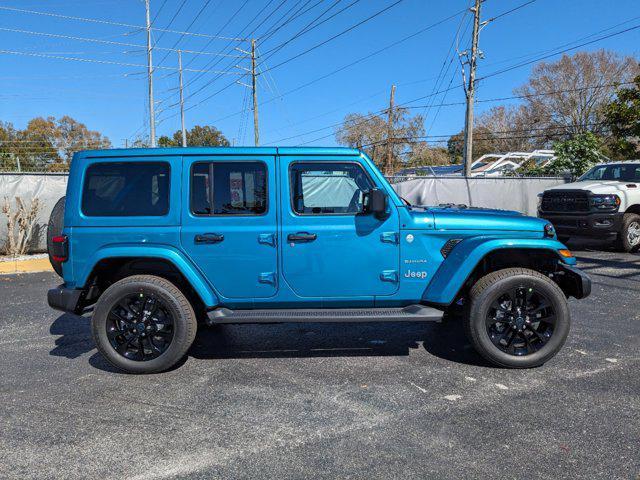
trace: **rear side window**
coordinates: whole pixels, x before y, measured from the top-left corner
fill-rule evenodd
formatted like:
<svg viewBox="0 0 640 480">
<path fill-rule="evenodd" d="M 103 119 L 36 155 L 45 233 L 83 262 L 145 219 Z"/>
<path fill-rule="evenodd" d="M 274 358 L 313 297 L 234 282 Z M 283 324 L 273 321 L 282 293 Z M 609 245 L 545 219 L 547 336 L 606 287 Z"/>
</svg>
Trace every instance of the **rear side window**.
<svg viewBox="0 0 640 480">
<path fill-rule="evenodd" d="M 267 174 L 266 165 L 261 162 L 198 162 L 192 168 L 191 193 L 191 212 L 196 215 L 263 215 L 267 210 Z"/>
<path fill-rule="evenodd" d="M 170 167 L 168 163 L 160 162 L 124 162 L 120 163 L 100 163 L 91 165 L 86 171 L 85 176 L 82 200 L 82 210 L 85 216 L 162 216 L 167 214 L 169 210 Z"/>
</svg>

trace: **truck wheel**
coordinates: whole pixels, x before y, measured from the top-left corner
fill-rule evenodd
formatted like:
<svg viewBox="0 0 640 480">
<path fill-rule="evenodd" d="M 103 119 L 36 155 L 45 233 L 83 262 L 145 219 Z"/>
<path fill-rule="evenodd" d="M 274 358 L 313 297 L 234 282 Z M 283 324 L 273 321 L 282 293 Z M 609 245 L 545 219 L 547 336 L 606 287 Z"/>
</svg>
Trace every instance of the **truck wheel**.
<svg viewBox="0 0 640 480">
<path fill-rule="evenodd" d="M 640 248 L 640 215 L 628 213 L 623 216 L 622 228 L 618 240 L 618 248 L 623 251 L 629 253 L 638 251 Z"/>
<path fill-rule="evenodd" d="M 564 344 L 570 328 L 570 316 L 566 298 L 561 289 L 549 278 L 535 271 L 523 268 L 508 268 L 491 273 L 481 278 L 471 289 L 468 313 L 465 318 L 465 328 L 471 342 L 478 353 L 493 364 L 503 367 L 514 368 L 528 368 L 541 365 L 554 356 Z"/>
<path fill-rule="evenodd" d="M 123 279 L 110 286 L 100 297 L 96 304 L 92 320 L 92 333 L 98 349 L 111 364 L 120 369 L 130 373 L 152 373 L 164 371 L 176 364 L 187 352 L 194 340 L 197 329 L 197 322 L 193 308 L 187 299 L 177 287 L 166 279 L 149 275 L 135 275 Z"/>
<path fill-rule="evenodd" d="M 52 256 L 52 252 L 53 238 L 62 234 L 64 226 L 65 197 L 61 197 L 54 206 L 50 215 L 47 231 L 47 249 L 49 260 L 54 270 L 59 276 L 63 275 L 61 262 L 54 260 Z"/>
</svg>

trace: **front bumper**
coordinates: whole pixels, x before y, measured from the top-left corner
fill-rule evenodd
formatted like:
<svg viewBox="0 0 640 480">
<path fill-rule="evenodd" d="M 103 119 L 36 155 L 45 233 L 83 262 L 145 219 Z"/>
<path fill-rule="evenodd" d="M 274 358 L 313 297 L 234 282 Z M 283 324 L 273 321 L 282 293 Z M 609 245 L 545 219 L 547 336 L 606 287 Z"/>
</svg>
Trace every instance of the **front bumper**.
<svg viewBox="0 0 640 480">
<path fill-rule="evenodd" d="M 55 288 L 48 290 L 47 296 L 47 300 L 50 307 L 57 310 L 69 313 L 80 314 L 83 309 L 84 290 L 66 288 L 64 284 Z"/>
<path fill-rule="evenodd" d="M 558 282 L 560 286 L 565 293 L 578 299 L 586 298 L 591 292 L 591 280 L 589 276 L 579 269 L 573 266 L 560 263 L 559 266 L 560 270 L 559 271 Z"/>
<path fill-rule="evenodd" d="M 565 213 L 550 213 L 539 211 L 538 216 L 550 222 L 554 225 L 556 231 L 559 236 L 579 236 L 599 238 L 607 238 L 615 236 L 619 233 L 622 227 L 623 212 L 599 213 L 577 213 L 573 214 Z"/>
</svg>

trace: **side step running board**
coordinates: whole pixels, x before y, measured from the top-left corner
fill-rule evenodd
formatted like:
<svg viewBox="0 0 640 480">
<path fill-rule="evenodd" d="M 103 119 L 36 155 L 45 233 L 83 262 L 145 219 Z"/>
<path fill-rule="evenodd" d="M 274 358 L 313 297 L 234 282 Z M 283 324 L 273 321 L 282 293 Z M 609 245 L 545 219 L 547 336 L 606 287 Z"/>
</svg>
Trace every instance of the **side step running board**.
<svg viewBox="0 0 640 480">
<path fill-rule="evenodd" d="M 244 310 L 232 310 L 225 308 L 219 308 L 207 313 L 208 317 L 207 323 L 211 325 L 218 324 L 250 323 L 319 322 L 374 322 L 379 321 L 390 322 L 415 322 L 430 321 L 441 322 L 443 311 L 431 307 L 420 305 L 411 305 L 403 308 L 373 308 L 351 309 L 280 309 Z"/>
</svg>

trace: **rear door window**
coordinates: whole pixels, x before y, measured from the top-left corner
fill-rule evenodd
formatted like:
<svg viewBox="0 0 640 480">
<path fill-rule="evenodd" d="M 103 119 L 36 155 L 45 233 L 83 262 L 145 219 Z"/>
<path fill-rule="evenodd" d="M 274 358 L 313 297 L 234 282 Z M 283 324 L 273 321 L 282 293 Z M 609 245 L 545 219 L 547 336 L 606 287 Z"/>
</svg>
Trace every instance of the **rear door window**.
<svg viewBox="0 0 640 480">
<path fill-rule="evenodd" d="M 89 166 L 85 174 L 82 202 L 82 210 L 85 216 L 163 216 L 167 214 L 169 209 L 170 165 L 164 162 L 121 162 L 117 163 L 97 163 Z"/>
<path fill-rule="evenodd" d="M 192 168 L 191 191 L 191 210 L 194 215 L 261 215 L 267 212 L 267 172 L 266 165 L 261 162 L 198 162 Z"/>
</svg>

